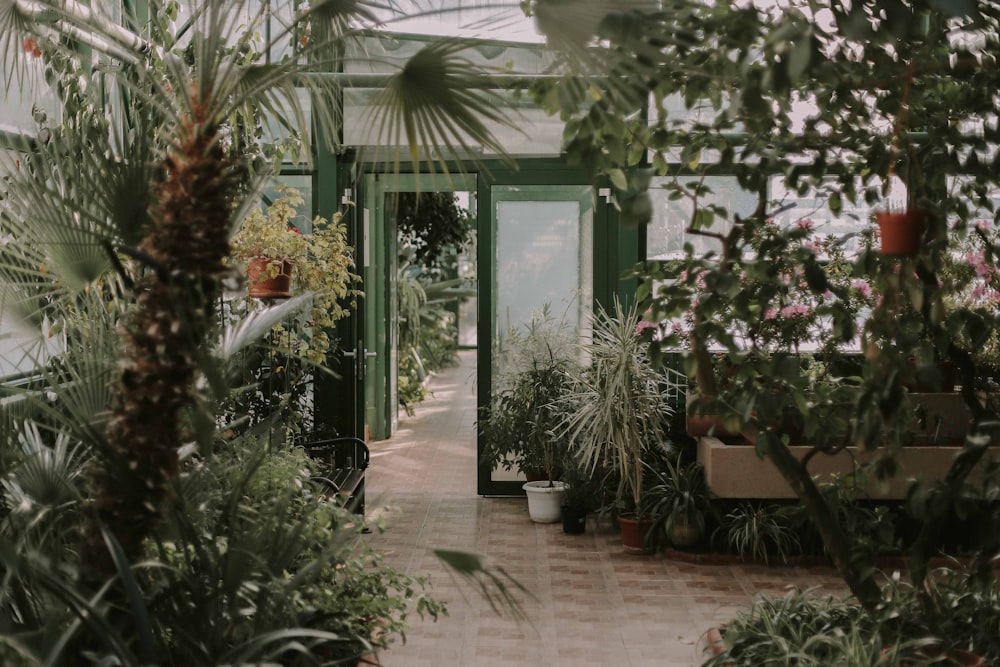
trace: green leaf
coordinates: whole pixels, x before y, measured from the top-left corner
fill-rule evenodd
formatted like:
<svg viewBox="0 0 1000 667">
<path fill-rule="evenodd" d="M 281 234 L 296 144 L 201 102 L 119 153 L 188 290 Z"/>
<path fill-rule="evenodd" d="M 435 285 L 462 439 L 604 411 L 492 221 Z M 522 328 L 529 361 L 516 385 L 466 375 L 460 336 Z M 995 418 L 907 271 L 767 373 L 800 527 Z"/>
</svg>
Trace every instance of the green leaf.
<svg viewBox="0 0 1000 667">
<path fill-rule="evenodd" d="M 843 209 L 843 204 L 841 195 L 837 192 L 833 192 L 828 199 L 828 205 L 831 212 L 835 215 L 839 216 Z"/>
<path fill-rule="evenodd" d="M 613 169 L 610 173 L 610 178 L 613 185 L 620 191 L 628 191 L 628 181 L 623 169 Z"/>
<path fill-rule="evenodd" d="M 698 210 L 696 214 L 693 227 L 696 229 L 706 229 L 711 227 L 714 221 L 715 216 L 712 210 L 705 208 Z"/>
<path fill-rule="evenodd" d="M 800 36 L 787 55 L 788 59 L 788 75 L 790 80 L 794 82 L 800 79 L 806 72 L 810 63 L 812 55 L 812 42 L 810 33 L 807 33 Z"/>
</svg>

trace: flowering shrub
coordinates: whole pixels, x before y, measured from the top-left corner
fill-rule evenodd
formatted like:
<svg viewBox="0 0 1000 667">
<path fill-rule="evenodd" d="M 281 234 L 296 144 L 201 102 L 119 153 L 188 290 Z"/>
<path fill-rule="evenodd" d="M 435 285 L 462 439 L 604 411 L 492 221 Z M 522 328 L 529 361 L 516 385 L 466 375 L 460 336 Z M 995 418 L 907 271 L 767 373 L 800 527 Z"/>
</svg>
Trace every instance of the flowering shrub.
<svg viewBox="0 0 1000 667">
<path fill-rule="evenodd" d="M 816 237 L 811 220 L 804 219 L 783 230 L 770 217 L 762 224 L 748 228 L 739 241 L 738 251 L 731 256 L 732 275 L 722 284 L 703 258 L 693 256 L 683 260 L 664 262 L 655 267 L 654 277 L 665 282 L 657 292 L 663 297 L 680 300 L 676 311 L 668 312 L 662 340 L 666 348 L 686 349 L 695 320 L 694 310 L 704 308 L 702 318 L 726 322 L 726 327 L 712 331 L 719 344 L 744 349 L 747 353 L 767 356 L 771 353 L 860 349 L 858 322 L 878 303 L 877 291 L 868 278 L 855 277 L 851 259 L 846 256 L 841 239 L 835 236 Z M 737 312 L 747 312 L 746 318 L 732 317 Z M 692 308 L 683 308 L 685 298 Z"/>
<path fill-rule="evenodd" d="M 997 245 L 1000 241 L 1000 231 L 988 220 L 976 220 L 963 236 L 961 228 L 955 229 L 959 239 L 953 251 L 944 258 L 940 279 L 947 296 L 945 302 L 950 313 L 954 313 L 966 309 L 985 318 L 992 317 L 1000 305 L 1000 269 L 997 265 L 996 256 Z M 993 330 L 988 337 L 978 345 L 969 345 L 969 349 L 976 361 L 993 369 L 1000 368 L 1000 334 Z"/>
</svg>

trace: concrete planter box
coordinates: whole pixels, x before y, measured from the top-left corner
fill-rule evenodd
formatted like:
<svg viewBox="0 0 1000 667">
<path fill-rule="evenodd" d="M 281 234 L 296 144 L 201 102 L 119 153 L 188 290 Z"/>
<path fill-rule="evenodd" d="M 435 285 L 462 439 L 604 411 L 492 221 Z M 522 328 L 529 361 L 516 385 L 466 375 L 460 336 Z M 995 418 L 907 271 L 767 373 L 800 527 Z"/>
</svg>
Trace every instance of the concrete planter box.
<svg viewBox="0 0 1000 667">
<path fill-rule="evenodd" d="M 792 498 L 796 497 L 771 461 L 759 459 L 752 445 L 728 445 L 714 437 L 699 437 L 698 442 L 698 460 L 704 467 L 707 484 L 714 494 L 721 498 Z M 947 446 L 910 446 L 903 449 L 896 458 L 899 469 L 895 477 L 884 482 L 872 481 L 866 491 L 870 497 L 880 499 L 903 499 L 912 480 L 935 481 L 943 477 L 960 448 Z M 878 454 L 850 447 L 833 456 L 818 454 L 810 461 L 810 471 L 821 480 L 828 480 L 835 474 L 841 476 L 853 474 L 856 463 L 871 462 Z M 982 460 L 979 467 L 970 477 L 970 482 L 981 482 L 990 458 L 997 459 L 998 454 L 991 451 Z M 792 452 L 801 459 L 811 448 L 807 446 L 791 446 Z"/>
</svg>

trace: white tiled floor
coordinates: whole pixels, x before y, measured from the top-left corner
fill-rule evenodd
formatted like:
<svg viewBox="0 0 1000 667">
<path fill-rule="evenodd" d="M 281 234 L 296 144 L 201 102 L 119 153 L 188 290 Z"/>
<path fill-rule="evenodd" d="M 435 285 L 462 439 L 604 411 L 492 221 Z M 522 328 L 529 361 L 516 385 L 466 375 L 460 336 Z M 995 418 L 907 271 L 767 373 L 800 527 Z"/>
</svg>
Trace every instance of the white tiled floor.
<svg viewBox="0 0 1000 667">
<path fill-rule="evenodd" d="M 739 565 L 701 565 L 670 560 L 660 555 L 636 556 L 622 553 L 618 532 L 591 520 L 584 536 L 563 535 L 560 524 L 535 524 L 529 520 L 525 499 L 481 498 L 476 494 L 474 352 L 463 352 L 461 366 L 441 372 L 432 379 L 432 396 L 389 440 L 371 443 L 372 461 L 367 475 L 369 516 L 382 516 L 388 528 L 369 537 L 372 544 L 388 554 L 388 562 L 412 575 L 431 575 L 431 595 L 448 603 L 450 615 L 433 624 L 412 616 L 407 641 L 378 656 L 386 667 L 507 667 L 530 665 L 577 667 L 688 667 L 700 664 L 704 632 L 729 618 L 759 593 L 783 594 L 790 583 L 841 595 L 844 588 L 833 569 Z M 530 621 L 522 622 L 493 611 L 468 583 L 455 581 L 431 551 L 436 548 L 471 551 L 504 568 L 532 593 L 522 600 Z"/>
</svg>

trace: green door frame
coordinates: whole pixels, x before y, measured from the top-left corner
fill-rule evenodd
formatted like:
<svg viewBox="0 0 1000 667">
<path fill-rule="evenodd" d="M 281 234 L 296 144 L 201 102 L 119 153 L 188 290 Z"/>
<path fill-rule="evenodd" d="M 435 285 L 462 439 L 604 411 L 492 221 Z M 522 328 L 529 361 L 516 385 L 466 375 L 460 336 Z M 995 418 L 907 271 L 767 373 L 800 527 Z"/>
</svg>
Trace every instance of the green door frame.
<svg viewBox="0 0 1000 667">
<path fill-rule="evenodd" d="M 581 170 L 570 166 L 562 158 L 524 158 L 514 167 L 500 160 L 449 165 L 451 175 L 407 173 L 392 174 L 393 165 L 374 163 L 357 165 L 353 153 L 336 156 L 320 152 L 315 186 L 317 213 L 328 216 L 341 208 L 345 200 L 359 203 L 346 209 L 349 237 L 356 254 L 356 266 L 365 279 L 365 293 L 353 315 L 341 322 L 337 332 L 342 349 L 329 362 L 340 378 L 325 377 L 317 381 L 316 396 L 317 423 L 335 425 L 341 433 L 365 437 L 383 435 L 374 431 L 365 433 L 366 407 L 367 382 L 355 372 L 358 365 L 353 359 L 344 359 L 342 350 L 353 351 L 358 340 L 366 341 L 356 353 L 374 350 L 378 356 L 360 363 L 362 374 L 376 374 L 383 386 L 390 381 L 387 322 L 392 322 L 387 289 L 391 289 L 387 242 L 380 222 L 386 191 L 426 191 L 469 190 L 476 193 L 480 295 L 478 300 L 479 340 L 477 355 L 478 406 L 488 405 L 493 378 L 491 365 L 493 296 L 491 283 L 482 282 L 494 272 L 494 230 L 491 212 L 491 188 L 495 185 L 593 185 L 595 200 L 593 224 L 593 308 L 611 305 L 615 296 L 627 302 L 634 298 L 636 281 L 622 279 L 623 271 L 634 266 L 641 256 L 645 239 L 642 229 L 622 227 L 610 198 L 611 186 L 605 181 L 592 182 Z M 478 492 L 482 495 L 523 495 L 519 482 L 493 481 L 489 470 L 477 467 Z M 384 424 L 391 424 L 385 390 L 374 408 Z M 481 445 L 477 444 L 478 458 L 482 458 Z M 368 217 L 366 240 L 365 209 Z"/>
<path fill-rule="evenodd" d="M 594 309 L 610 305 L 616 296 L 626 302 L 634 299 L 636 285 L 634 280 L 623 281 L 621 277 L 624 270 L 635 265 L 640 256 L 640 234 L 638 229 L 624 229 L 618 222 L 618 216 L 610 200 L 612 190 L 606 182 L 593 183 L 581 170 L 568 166 L 565 160 L 556 158 L 522 159 L 515 170 L 502 163 L 490 164 L 481 174 L 479 181 L 477 222 L 479 243 L 478 272 L 480 279 L 479 320 L 479 344 L 477 352 L 477 405 L 480 410 L 488 406 L 493 383 L 492 356 L 494 324 L 495 222 L 495 208 L 492 196 L 492 186 L 558 186 L 591 185 L 594 195 L 593 218 L 593 305 Z M 492 470 L 481 462 L 477 467 L 477 487 L 479 495 L 523 495 L 522 481 L 492 480 Z M 483 460 L 483 445 L 477 440 L 477 461 Z"/>
<path fill-rule="evenodd" d="M 440 175 L 411 173 L 384 175 L 374 170 L 365 174 L 361 188 L 363 205 L 361 214 L 368 218 L 369 251 L 373 262 L 365 269 L 364 278 L 366 296 L 365 321 L 365 352 L 375 354 L 367 360 L 364 387 L 365 422 L 368 426 L 371 439 L 378 440 L 390 437 L 395 428 L 397 411 L 395 386 L 397 381 L 396 337 L 397 306 L 395 297 L 398 266 L 396 247 L 396 229 L 392 221 L 387 218 L 385 207 L 386 195 L 398 192 L 445 192 L 466 191 L 476 194 L 476 174 L 458 173 L 446 178 Z"/>
</svg>

